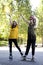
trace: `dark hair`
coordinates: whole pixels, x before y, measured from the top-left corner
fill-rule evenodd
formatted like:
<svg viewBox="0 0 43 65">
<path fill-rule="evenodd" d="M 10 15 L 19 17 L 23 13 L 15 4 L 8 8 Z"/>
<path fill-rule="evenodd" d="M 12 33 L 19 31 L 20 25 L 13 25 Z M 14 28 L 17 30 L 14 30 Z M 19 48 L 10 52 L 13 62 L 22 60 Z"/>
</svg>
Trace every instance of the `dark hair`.
<svg viewBox="0 0 43 65">
<path fill-rule="evenodd" d="M 15 28 L 17 24 L 17 23 L 14 19 L 12 26 L 12 28 Z"/>
<path fill-rule="evenodd" d="M 30 17 L 30 20 L 33 20 L 32 23 L 33 21 L 33 26 L 37 25 L 36 24 L 36 20 L 34 16 L 32 14 Z M 30 22 L 31 25 L 31 21 Z"/>
<path fill-rule="evenodd" d="M 31 21 L 33 19 L 34 21 L 34 16 L 32 15 L 31 14 L 30 19 Z"/>
</svg>

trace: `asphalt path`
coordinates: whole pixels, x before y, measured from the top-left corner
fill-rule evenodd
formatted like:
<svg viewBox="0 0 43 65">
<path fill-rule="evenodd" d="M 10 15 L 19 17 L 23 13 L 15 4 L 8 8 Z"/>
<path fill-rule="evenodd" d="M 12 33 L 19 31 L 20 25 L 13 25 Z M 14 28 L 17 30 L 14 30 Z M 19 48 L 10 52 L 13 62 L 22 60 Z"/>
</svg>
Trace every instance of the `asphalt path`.
<svg viewBox="0 0 43 65">
<path fill-rule="evenodd" d="M 31 48 L 30 51 L 27 57 L 29 59 L 26 61 L 24 61 L 19 52 L 20 51 L 16 50 L 18 49 L 13 47 L 13 60 L 9 60 L 9 47 L 0 47 L 0 65 L 43 65 L 43 47 L 37 48 L 36 47 L 35 54 L 35 58 L 34 62 L 32 61 L 30 61 L 31 56 L 32 58 L 31 52 Z M 25 49 L 27 48 L 24 47 L 20 47 L 24 55 L 25 52 Z"/>
</svg>

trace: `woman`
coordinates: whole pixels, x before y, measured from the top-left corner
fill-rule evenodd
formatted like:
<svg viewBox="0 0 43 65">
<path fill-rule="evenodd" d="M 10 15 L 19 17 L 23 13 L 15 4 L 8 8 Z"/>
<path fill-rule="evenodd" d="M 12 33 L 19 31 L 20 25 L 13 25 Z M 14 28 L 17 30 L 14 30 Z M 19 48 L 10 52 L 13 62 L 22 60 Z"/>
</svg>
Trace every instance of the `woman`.
<svg viewBox="0 0 43 65">
<path fill-rule="evenodd" d="M 10 22 L 11 28 L 9 38 L 9 53 L 10 51 L 9 59 L 12 59 L 12 43 L 13 41 L 15 45 L 19 51 L 22 57 L 23 53 L 22 54 L 21 50 L 18 45 L 17 43 L 18 37 L 18 25 L 16 21 L 13 21 L 13 23 L 10 16 Z"/>
<path fill-rule="evenodd" d="M 33 15 L 31 15 L 29 20 L 31 21 L 27 21 L 23 16 L 22 14 L 23 21 L 24 20 L 28 25 L 28 31 L 27 44 L 26 51 L 24 57 L 24 59 L 26 59 L 26 55 L 27 57 L 31 44 L 32 46 L 32 60 L 34 60 L 35 51 L 35 47 L 36 37 L 34 29 L 35 29 L 36 21 L 36 20 Z"/>
</svg>

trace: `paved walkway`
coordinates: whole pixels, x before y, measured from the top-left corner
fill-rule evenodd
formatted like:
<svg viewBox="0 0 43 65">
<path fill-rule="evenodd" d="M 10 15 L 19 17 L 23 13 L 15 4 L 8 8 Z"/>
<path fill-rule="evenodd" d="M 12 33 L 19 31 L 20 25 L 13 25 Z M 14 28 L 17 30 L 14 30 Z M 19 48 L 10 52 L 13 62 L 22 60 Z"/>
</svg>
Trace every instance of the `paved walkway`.
<svg viewBox="0 0 43 65">
<path fill-rule="evenodd" d="M 36 48 L 35 58 L 35 62 L 29 62 L 29 60 L 27 61 L 23 61 L 21 56 L 19 52 L 16 48 L 13 48 L 13 60 L 9 60 L 9 48 L 7 47 L 0 47 L 0 65 L 43 65 L 43 48 Z M 31 58 L 31 48 L 30 51 L 27 57 L 27 58 Z M 23 47 L 21 47 L 22 52 L 24 53 L 25 52 L 25 48 Z"/>
</svg>

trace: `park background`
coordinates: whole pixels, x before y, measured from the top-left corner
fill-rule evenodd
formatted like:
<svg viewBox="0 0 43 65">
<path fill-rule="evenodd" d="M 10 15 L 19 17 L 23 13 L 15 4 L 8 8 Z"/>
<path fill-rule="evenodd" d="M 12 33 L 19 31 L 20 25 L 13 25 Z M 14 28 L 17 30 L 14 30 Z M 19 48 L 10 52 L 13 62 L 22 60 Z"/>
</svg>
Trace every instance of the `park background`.
<svg viewBox="0 0 43 65">
<path fill-rule="evenodd" d="M 9 22 L 10 24 L 10 22 L 8 14 L 10 14 L 12 18 L 12 21 L 15 20 L 19 23 L 19 32 L 18 43 L 19 45 L 24 44 L 26 44 L 27 40 L 27 29 L 28 31 L 27 25 L 24 21 L 21 16 L 21 13 L 28 21 L 31 14 L 32 14 L 36 16 L 38 20 L 37 22 L 36 35 L 36 44 L 41 44 L 43 47 L 43 0 L 35 0 L 37 1 L 33 0 L 0 0 L 0 46 L 8 46 L 8 41 L 10 30 Z"/>
</svg>

